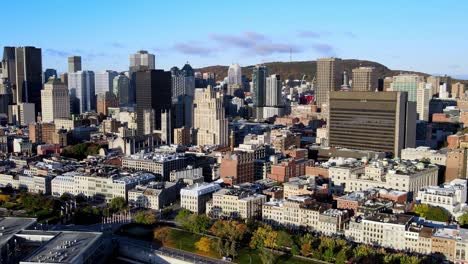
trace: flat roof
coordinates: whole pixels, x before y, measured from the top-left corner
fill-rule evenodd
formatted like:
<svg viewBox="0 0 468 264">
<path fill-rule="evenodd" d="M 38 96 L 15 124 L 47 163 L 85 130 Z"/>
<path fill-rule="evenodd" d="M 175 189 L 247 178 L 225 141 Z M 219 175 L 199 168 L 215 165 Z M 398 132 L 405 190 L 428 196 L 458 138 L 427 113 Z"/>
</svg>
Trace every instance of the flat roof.
<svg viewBox="0 0 468 264">
<path fill-rule="evenodd" d="M 64 231 L 59 233 L 53 238 L 41 246 L 25 259 L 21 262 L 52 263 L 73 263 L 75 258 L 79 257 L 91 247 L 94 247 L 96 242 L 102 235 L 102 233 L 90 232 L 82 232 Z"/>
<path fill-rule="evenodd" d="M 1 232 L 0 241 L 0 246 L 1 246 L 9 240 L 17 233 L 27 228 L 33 224 L 37 222 L 35 218 L 24 218 L 10 217 L 6 217 L 4 218 L 0 218 L 0 234 Z"/>
</svg>

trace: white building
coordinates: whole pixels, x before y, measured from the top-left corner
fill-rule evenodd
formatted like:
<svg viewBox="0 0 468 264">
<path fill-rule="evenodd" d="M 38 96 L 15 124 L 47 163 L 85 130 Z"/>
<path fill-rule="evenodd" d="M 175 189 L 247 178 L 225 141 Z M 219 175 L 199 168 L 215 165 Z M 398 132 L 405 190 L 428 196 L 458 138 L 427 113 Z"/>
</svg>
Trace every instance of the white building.
<svg viewBox="0 0 468 264">
<path fill-rule="evenodd" d="M 79 103 L 80 114 L 88 111 L 95 110 L 96 106 L 95 91 L 95 79 L 94 72 L 90 71 L 76 71 L 78 72 L 68 73 L 68 86 L 69 92 L 71 97 L 78 99 Z"/>
<path fill-rule="evenodd" d="M 242 70 L 240 65 L 238 64 L 231 64 L 228 70 L 228 85 L 237 85 L 241 86 L 242 84 Z"/>
<path fill-rule="evenodd" d="M 178 197 L 180 193 L 180 189 L 185 185 L 181 182 L 151 182 L 145 185 L 138 185 L 133 189 L 128 191 L 128 202 L 133 205 L 139 208 L 144 208 L 156 210 L 162 209 L 167 206 L 171 204 L 176 202 Z"/>
<path fill-rule="evenodd" d="M 447 151 L 445 150 L 433 150 L 428 147 L 422 146 L 415 148 L 410 148 L 402 149 L 401 154 L 401 159 L 412 160 L 426 160 L 433 164 L 442 166 L 446 166 L 447 155 Z"/>
<path fill-rule="evenodd" d="M 206 203 L 206 210 L 208 215 L 214 218 L 225 217 L 237 219 L 256 219 L 261 217 L 262 213 L 262 205 L 267 201 L 267 197 L 265 195 L 253 193 L 252 192 L 238 189 L 222 189 L 213 194 L 213 199 Z"/>
<path fill-rule="evenodd" d="M 113 93 L 113 82 L 114 78 L 118 76 L 118 74 L 116 71 L 106 70 L 107 71 L 97 72 L 95 74 L 95 93 L 96 95 L 100 94 L 104 94 L 107 92 Z"/>
<path fill-rule="evenodd" d="M 204 183 L 200 184 L 195 184 L 184 188 L 180 190 L 181 207 L 186 209 L 194 213 L 199 214 L 205 213 L 206 209 L 206 204 L 211 198 L 213 193 L 221 189 L 220 185 L 216 183 Z"/>
<path fill-rule="evenodd" d="M 458 215 L 462 214 L 461 209 L 466 206 L 467 190 L 467 181 L 464 179 L 454 179 L 453 181 L 444 184 L 440 186 L 428 186 L 423 188 L 419 190 L 416 200 L 422 204 L 427 204 L 444 208 L 449 212 L 454 215 Z"/>
<path fill-rule="evenodd" d="M 122 159 L 122 167 L 127 168 L 134 169 L 140 171 L 146 171 L 154 173 L 159 175 L 165 180 L 169 180 L 169 175 L 171 171 L 176 170 L 182 169 L 186 167 L 186 159 L 183 153 L 168 154 L 160 153 L 140 153 L 129 156 Z"/>
<path fill-rule="evenodd" d="M 143 66 L 149 67 L 147 68 L 149 69 L 155 69 L 155 55 L 153 54 L 148 53 L 148 51 L 143 50 L 139 50 L 136 54 L 131 54 L 129 60 L 130 58 L 130 67 Z"/>
<path fill-rule="evenodd" d="M 429 103 L 432 97 L 432 84 L 430 83 L 420 82 L 417 91 L 416 104 L 416 108 L 418 115 L 418 119 L 420 120 L 429 121 Z"/>
<path fill-rule="evenodd" d="M 56 119 L 61 118 L 65 119 L 70 117 L 70 99 L 67 86 L 62 82 L 58 78 L 52 77 L 44 84 L 44 88 L 41 92 L 42 116 L 42 122 L 52 122 Z"/>
<path fill-rule="evenodd" d="M 211 145 L 228 146 L 228 120 L 226 119 L 222 96 L 220 92 L 216 92 L 210 85 L 205 89 L 196 89 L 194 103 L 194 129 L 196 132 L 196 144 L 200 146 Z"/>
<path fill-rule="evenodd" d="M 203 168 L 193 168 L 192 166 L 188 166 L 187 168 L 179 170 L 175 170 L 170 172 L 170 181 L 174 182 L 179 180 L 183 180 L 186 184 L 191 185 L 195 184 L 196 183 L 204 183 Z"/>
<path fill-rule="evenodd" d="M 51 184 L 52 176 L 34 175 L 25 175 L 19 174 L 21 175 L 0 174 L 0 186 L 4 187 L 9 186 L 16 189 L 25 189 L 29 192 L 35 193 L 50 194 L 51 192 Z"/>
</svg>

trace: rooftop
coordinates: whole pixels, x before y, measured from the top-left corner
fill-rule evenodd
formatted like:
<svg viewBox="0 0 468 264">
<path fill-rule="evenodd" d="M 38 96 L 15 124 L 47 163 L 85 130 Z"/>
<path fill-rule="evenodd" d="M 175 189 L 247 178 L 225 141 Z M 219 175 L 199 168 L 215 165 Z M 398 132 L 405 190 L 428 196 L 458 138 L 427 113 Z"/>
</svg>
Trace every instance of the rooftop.
<svg viewBox="0 0 468 264">
<path fill-rule="evenodd" d="M 24 262 L 49 263 L 75 263 L 75 258 L 79 257 L 91 247 L 96 247 L 95 242 L 101 237 L 102 233 L 80 232 L 69 232 L 65 231 L 59 233 L 53 238 L 44 244 L 31 254 Z"/>
<path fill-rule="evenodd" d="M 17 233 L 27 228 L 37 222 L 35 218 L 20 218 L 10 217 L 6 217 L 4 218 L 0 218 L 0 247 L 1 247 Z"/>
<path fill-rule="evenodd" d="M 379 213 L 374 215 L 373 215 L 366 218 L 365 220 L 369 221 L 378 222 L 384 223 L 401 225 L 405 225 L 410 222 L 413 218 L 414 217 L 410 215 L 400 214 L 391 214 Z"/>
</svg>

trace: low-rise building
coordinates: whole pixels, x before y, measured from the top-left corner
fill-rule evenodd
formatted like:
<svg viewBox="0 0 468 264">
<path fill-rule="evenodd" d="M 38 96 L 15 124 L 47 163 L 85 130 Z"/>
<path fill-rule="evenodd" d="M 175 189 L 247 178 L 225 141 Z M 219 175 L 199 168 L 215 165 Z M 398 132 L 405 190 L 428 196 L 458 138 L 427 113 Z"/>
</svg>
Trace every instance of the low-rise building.
<svg viewBox="0 0 468 264">
<path fill-rule="evenodd" d="M 187 185 L 192 185 L 196 183 L 204 183 L 203 168 L 195 168 L 191 166 L 187 166 L 187 168 L 179 170 L 175 170 L 170 172 L 170 181 L 174 182 L 179 180 L 183 180 Z"/>
<path fill-rule="evenodd" d="M 208 201 L 206 205 L 207 214 L 214 218 L 226 217 L 236 219 L 257 219 L 261 218 L 262 206 L 267 200 L 267 196 L 240 189 L 222 189 L 213 194 L 212 200 Z"/>
<path fill-rule="evenodd" d="M 410 160 L 429 161 L 430 163 L 442 166 L 446 166 L 447 154 L 446 148 L 445 150 L 433 150 L 428 147 L 422 146 L 419 147 L 415 148 L 410 148 L 402 149 L 401 154 L 401 159 L 408 160 Z"/>
<path fill-rule="evenodd" d="M 16 189 L 25 189 L 29 192 L 35 193 L 50 194 L 51 192 L 51 183 L 53 176 L 47 175 L 32 175 L 16 174 L 18 175 L 12 174 L 0 174 L 0 186 L 10 186 Z"/>
<path fill-rule="evenodd" d="M 198 184 L 199 183 L 186 187 L 180 190 L 181 207 L 190 211 L 194 213 L 199 214 L 205 213 L 206 209 L 206 203 L 212 198 L 212 194 L 217 191 L 221 189 L 220 185 L 216 183 L 206 183 Z"/>
<path fill-rule="evenodd" d="M 186 185 L 181 181 L 175 182 L 151 182 L 145 185 L 138 185 L 133 189 L 128 191 L 128 202 L 133 205 L 139 208 L 143 208 L 157 210 L 162 209 L 167 206 L 171 204 L 176 202 L 180 194 L 180 190 Z"/>
<path fill-rule="evenodd" d="M 178 170 L 182 169 L 186 167 L 186 159 L 184 155 L 178 153 L 174 154 L 152 153 L 147 153 L 143 154 L 136 154 L 126 157 L 122 159 L 122 167 L 127 168 L 134 169 L 138 171 L 147 171 L 161 176 L 164 181 L 169 180 L 170 172 L 174 170 Z"/>
<path fill-rule="evenodd" d="M 422 204 L 428 204 L 434 206 L 442 207 L 453 215 L 459 215 L 462 208 L 466 206 L 467 192 L 467 180 L 461 179 L 456 179 L 452 181 L 444 184 L 440 186 L 428 186 L 423 188 L 419 190 L 417 197 L 417 201 Z"/>
</svg>

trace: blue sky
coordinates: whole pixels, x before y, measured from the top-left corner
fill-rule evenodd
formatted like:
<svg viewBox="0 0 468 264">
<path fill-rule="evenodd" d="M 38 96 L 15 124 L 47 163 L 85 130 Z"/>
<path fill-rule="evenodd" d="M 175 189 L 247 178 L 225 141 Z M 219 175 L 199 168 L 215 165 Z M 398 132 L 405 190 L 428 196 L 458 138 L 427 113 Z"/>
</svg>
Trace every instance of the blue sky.
<svg viewBox="0 0 468 264">
<path fill-rule="evenodd" d="M 55 68 L 61 71 L 66 70 L 66 56 L 80 54 L 83 58 L 83 69 L 96 70 L 112 69 L 123 70 L 128 68 L 128 55 L 142 48 L 156 54 L 156 67 L 167 69 L 174 65 L 181 66 L 188 60 L 194 67 L 213 65 L 226 65 L 235 62 L 245 65 L 273 61 L 289 61 L 289 53 L 292 49 L 292 60 L 313 60 L 319 57 L 330 56 L 371 60 L 379 62 L 393 69 L 415 70 L 436 74 L 464 75 L 468 77 L 468 20 L 465 13 L 468 9 L 468 1 L 457 0 L 433 1 L 428 0 L 396 1 L 318 1 L 308 0 L 233 1 L 189 0 L 168 1 L 146 0 L 83 0 L 79 1 L 41 0 L 1 1 L 3 27 L 0 36 L 0 46 L 34 45 L 43 49 L 43 68 Z"/>
</svg>

